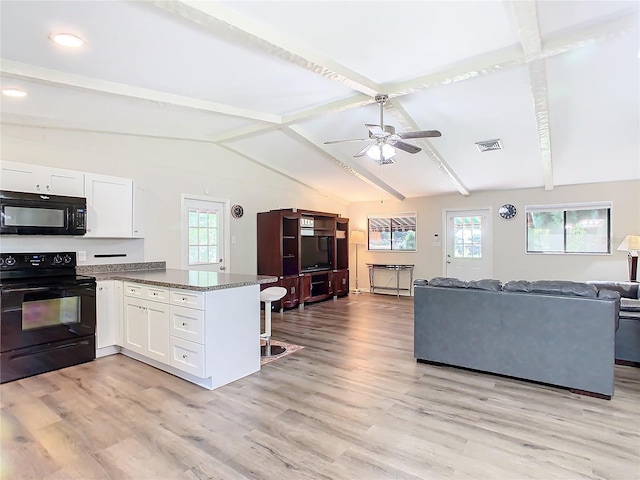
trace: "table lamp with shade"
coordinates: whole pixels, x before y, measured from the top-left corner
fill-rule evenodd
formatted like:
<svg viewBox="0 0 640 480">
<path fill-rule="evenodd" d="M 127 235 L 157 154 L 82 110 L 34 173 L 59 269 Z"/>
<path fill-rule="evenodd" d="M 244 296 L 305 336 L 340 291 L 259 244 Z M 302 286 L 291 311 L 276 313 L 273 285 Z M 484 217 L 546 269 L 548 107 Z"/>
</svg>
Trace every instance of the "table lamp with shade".
<svg viewBox="0 0 640 480">
<path fill-rule="evenodd" d="M 617 250 L 622 251 L 628 251 L 629 273 L 629 280 L 633 282 L 637 282 L 637 271 L 638 255 L 638 251 L 640 251 L 640 235 L 627 235 L 623 241 L 617 249 Z"/>
<path fill-rule="evenodd" d="M 365 245 L 365 236 L 363 231 L 355 230 L 350 233 L 350 243 L 354 244 L 356 251 L 355 274 L 355 288 L 353 291 L 354 294 L 359 294 L 363 292 L 359 289 L 358 280 L 358 245 Z"/>
</svg>

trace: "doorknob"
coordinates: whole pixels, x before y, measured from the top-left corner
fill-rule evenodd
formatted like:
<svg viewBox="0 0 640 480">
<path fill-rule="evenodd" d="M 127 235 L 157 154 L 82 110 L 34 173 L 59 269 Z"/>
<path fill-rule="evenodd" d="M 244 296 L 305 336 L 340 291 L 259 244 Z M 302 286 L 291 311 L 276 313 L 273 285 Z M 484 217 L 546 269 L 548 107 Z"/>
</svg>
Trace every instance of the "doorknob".
<svg viewBox="0 0 640 480">
<path fill-rule="evenodd" d="M 451 255 L 449 254 L 447 254 L 447 258 L 451 258 Z"/>
<path fill-rule="evenodd" d="M 447 264 L 450 264 L 452 262 L 450 261 L 446 261 Z"/>
</svg>

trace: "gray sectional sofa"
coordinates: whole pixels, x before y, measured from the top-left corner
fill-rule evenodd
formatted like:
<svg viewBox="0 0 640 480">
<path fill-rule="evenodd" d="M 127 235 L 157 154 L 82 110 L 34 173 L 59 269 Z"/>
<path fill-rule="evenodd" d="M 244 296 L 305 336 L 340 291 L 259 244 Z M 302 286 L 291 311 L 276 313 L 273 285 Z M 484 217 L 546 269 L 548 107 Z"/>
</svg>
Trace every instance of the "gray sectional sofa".
<svg viewBox="0 0 640 480">
<path fill-rule="evenodd" d="M 536 282 L 514 281 L 503 284 L 496 280 L 485 280 L 466 282 L 455 279 L 437 277 L 430 281 L 418 280 L 414 283 L 414 356 L 419 361 L 457 366 L 565 387 L 580 392 L 610 398 L 614 391 L 614 352 L 620 297 L 617 292 L 597 289 L 594 285 L 573 282 L 541 281 Z"/>
</svg>

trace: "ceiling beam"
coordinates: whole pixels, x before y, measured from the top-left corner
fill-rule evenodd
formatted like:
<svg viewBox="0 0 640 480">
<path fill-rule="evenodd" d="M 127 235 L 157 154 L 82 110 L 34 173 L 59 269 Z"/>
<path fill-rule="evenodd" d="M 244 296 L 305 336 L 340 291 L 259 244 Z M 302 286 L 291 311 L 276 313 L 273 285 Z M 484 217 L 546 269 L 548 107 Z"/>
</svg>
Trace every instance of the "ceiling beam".
<svg viewBox="0 0 640 480">
<path fill-rule="evenodd" d="M 349 203 L 344 199 L 333 194 L 321 190 L 298 179 L 291 176 L 264 163 L 231 147 L 227 145 L 218 145 L 222 148 L 251 162 L 276 174 L 284 177 L 291 181 L 314 191 L 325 197 L 330 197 L 346 205 Z"/>
<path fill-rule="evenodd" d="M 163 105 L 170 105 L 195 109 L 219 114 L 251 119 L 271 123 L 280 123 L 281 117 L 269 114 L 179 95 L 128 85 L 98 79 L 44 68 L 9 60 L 2 58 L 0 62 L 0 72 L 5 76 L 43 84 L 61 86 L 72 89 L 91 91 L 148 101 Z"/>
<path fill-rule="evenodd" d="M 443 175 L 446 176 L 461 194 L 467 196 L 471 194 L 462 181 L 433 145 L 431 142 L 425 139 L 411 139 L 411 143 L 416 144 L 420 147 L 424 153 L 436 166 Z M 417 131 L 422 130 L 404 108 L 396 101 L 387 101 L 385 105 L 385 110 L 389 111 L 396 120 L 402 127 L 404 131 Z"/>
<path fill-rule="evenodd" d="M 337 112 L 348 110 L 376 102 L 369 96 L 362 94 L 357 95 L 350 97 L 299 112 L 282 117 L 281 122 L 277 125 L 258 125 L 241 128 L 223 133 L 213 138 L 214 141 L 221 142 L 236 140 L 245 137 L 278 129 L 282 126 L 286 126 L 315 117 Z"/>
<path fill-rule="evenodd" d="M 554 185 L 553 178 L 553 171 L 549 117 L 549 104 L 547 90 L 547 84 L 545 59 L 541 59 L 542 43 L 538 20 L 536 2 L 529 0 L 525 1 L 519 0 L 510 2 L 513 16 L 527 64 L 532 93 L 543 174 L 543 179 L 545 190 L 553 190 Z"/>
<path fill-rule="evenodd" d="M 350 173 L 365 182 L 388 193 L 402 202 L 406 197 L 365 168 L 361 167 L 354 161 L 344 161 L 337 158 L 331 154 L 329 150 L 321 144 L 319 145 L 316 139 L 312 138 L 310 134 L 298 125 L 291 125 L 287 128 L 282 128 L 283 132 L 300 142 L 305 144 L 309 148 L 314 150 L 320 154 L 325 158 L 329 159 L 349 173 Z"/>
<path fill-rule="evenodd" d="M 390 98 L 421 91 L 431 88 L 485 75 L 500 71 L 537 60 L 554 56 L 630 33 L 638 33 L 637 14 L 635 9 L 631 8 L 622 12 L 618 15 L 601 22 L 582 27 L 565 30 L 549 39 L 537 53 L 525 56 L 521 49 L 511 47 L 473 58 L 451 68 L 398 83 L 393 83 L 381 86 L 381 92 L 387 93 Z M 516 4 L 521 3 L 516 0 L 511 3 Z"/>
<path fill-rule="evenodd" d="M 167 2 L 154 0 L 146 2 L 189 21 L 196 23 L 237 44 L 264 52 L 352 89 L 373 97 L 379 92 L 378 85 L 367 78 L 321 54 L 312 50 L 301 44 L 299 40 L 287 36 L 277 31 L 256 23 L 217 2 L 192 1 L 188 0 Z"/>
</svg>

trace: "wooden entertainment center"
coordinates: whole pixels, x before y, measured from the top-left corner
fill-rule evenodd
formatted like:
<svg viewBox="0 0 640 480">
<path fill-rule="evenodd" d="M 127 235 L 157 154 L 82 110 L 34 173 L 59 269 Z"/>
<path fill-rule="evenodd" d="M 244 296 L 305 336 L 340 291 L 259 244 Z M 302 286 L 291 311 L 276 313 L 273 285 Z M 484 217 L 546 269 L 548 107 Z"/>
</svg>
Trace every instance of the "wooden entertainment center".
<svg viewBox="0 0 640 480">
<path fill-rule="evenodd" d="M 278 277 L 278 282 L 274 284 L 263 284 L 262 288 L 277 285 L 286 288 L 289 293 L 274 307 L 287 308 L 298 306 L 302 307 L 305 303 L 318 301 L 347 295 L 349 291 L 349 266 L 348 219 L 340 217 L 336 214 L 297 209 L 281 209 L 257 214 L 257 275 L 269 275 Z"/>
</svg>

